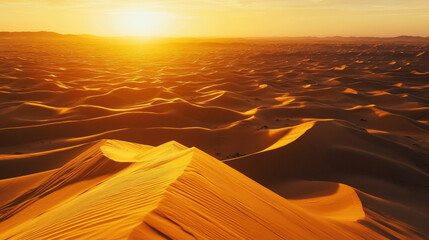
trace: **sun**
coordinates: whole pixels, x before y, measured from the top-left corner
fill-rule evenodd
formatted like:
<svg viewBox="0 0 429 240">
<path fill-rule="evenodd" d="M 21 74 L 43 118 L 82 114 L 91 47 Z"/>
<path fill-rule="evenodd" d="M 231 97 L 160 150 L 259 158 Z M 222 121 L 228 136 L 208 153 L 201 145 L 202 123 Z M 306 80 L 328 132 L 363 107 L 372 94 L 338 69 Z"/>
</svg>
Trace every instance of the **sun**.
<svg viewBox="0 0 429 240">
<path fill-rule="evenodd" d="M 160 12 L 136 11 L 129 11 L 125 12 L 116 13 L 114 21 L 116 26 L 116 30 L 120 35 L 137 36 L 157 36 L 165 34 L 167 23 L 170 17 L 168 14 Z"/>
</svg>

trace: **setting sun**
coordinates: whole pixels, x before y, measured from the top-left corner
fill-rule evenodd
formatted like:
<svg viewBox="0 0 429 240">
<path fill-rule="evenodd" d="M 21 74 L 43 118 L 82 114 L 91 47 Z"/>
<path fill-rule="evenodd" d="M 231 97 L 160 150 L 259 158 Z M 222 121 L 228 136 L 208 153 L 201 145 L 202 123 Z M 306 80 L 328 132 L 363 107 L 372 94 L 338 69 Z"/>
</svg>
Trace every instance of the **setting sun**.
<svg viewBox="0 0 429 240">
<path fill-rule="evenodd" d="M 425 23 L 429 22 L 429 5 L 427 1 L 418 0 L 400 1 L 388 1 L 382 0 L 368 1 L 364 4 L 349 0 L 345 1 L 311 0 L 269 0 L 237 1 L 225 0 L 213 1 L 209 0 L 179 1 L 166 0 L 164 1 L 108 0 L 86 1 L 80 0 L 73 1 L 55 0 L 0 0 L 0 29 L 4 31 L 52 31 L 60 33 L 80 34 L 84 33 L 105 36 L 131 36 L 182 37 L 265 37 L 288 36 L 371 36 L 428 35 L 429 31 Z"/>
<path fill-rule="evenodd" d="M 126 11 L 112 14 L 112 20 L 114 24 L 114 30 L 117 34 L 121 35 L 138 36 L 150 36 L 159 35 L 163 34 L 166 30 L 170 16 L 168 14 L 160 12 L 136 11 Z"/>
</svg>

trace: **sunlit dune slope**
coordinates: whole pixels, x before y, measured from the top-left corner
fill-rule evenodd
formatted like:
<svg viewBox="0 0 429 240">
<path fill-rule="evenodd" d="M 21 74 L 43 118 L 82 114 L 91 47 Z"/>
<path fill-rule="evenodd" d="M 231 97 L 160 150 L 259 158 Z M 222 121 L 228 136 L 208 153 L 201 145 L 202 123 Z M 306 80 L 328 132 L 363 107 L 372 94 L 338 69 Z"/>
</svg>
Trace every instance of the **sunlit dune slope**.
<svg viewBox="0 0 429 240">
<path fill-rule="evenodd" d="M 342 184 L 332 196 L 319 197 L 312 196 L 305 199 L 288 201 L 198 149 L 186 147 L 174 141 L 155 147 L 114 140 L 103 140 L 95 144 L 58 170 L 47 172 L 43 178 L 1 209 L 2 221 L 0 225 L 2 239 L 180 239 L 330 239 L 378 239 L 383 237 L 358 222 L 366 217 L 359 199 L 352 188 Z M 8 181 L 22 182 L 19 177 Z"/>
</svg>

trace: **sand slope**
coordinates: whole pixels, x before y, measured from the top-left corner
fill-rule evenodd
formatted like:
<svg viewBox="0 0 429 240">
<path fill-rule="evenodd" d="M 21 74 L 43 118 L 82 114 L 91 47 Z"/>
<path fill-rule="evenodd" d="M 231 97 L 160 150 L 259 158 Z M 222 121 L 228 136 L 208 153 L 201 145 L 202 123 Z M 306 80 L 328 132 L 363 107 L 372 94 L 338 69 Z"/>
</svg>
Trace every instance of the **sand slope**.
<svg viewBox="0 0 429 240">
<path fill-rule="evenodd" d="M 283 198 L 196 148 L 188 148 L 176 142 L 170 142 L 153 148 L 148 146 L 113 140 L 104 140 L 95 144 L 61 168 L 53 172 L 36 186 L 18 197 L 21 202 L 13 201 L 1 209 L 3 218 L 1 239 L 164 239 L 258 239 L 262 238 L 275 239 L 342 239 L 346 238 L 361 239 L 379 239 L 383 236 L 358 222 L 366 218 L 359 199 L 354 189 L 342 184 L 334 195 L 329 197 L 316 197 L 290 201 Z"/>
</svg>

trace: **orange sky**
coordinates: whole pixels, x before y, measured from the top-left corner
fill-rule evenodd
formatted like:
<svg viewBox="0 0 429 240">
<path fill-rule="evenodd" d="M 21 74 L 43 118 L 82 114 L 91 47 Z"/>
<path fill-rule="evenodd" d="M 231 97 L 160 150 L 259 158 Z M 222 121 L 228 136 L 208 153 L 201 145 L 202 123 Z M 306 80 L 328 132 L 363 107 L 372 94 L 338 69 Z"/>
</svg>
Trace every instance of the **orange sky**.
<svg viewBox="0 0 429 240">
<path fill-rule="evenodd" d="M 412 35 L 429 36 L 429 0 L 279 0 L 120 0 L 0 0 L 0 31 L 53 31 L 61 33 L 86 34 L 93 34 L 107 36 L 119 36 L 136 35 L 140 36 L 211 37 L 263 37 L 286 36 L 331 36 L 335 35 L 350 36 L 385 36 Z"/>
</svg>

